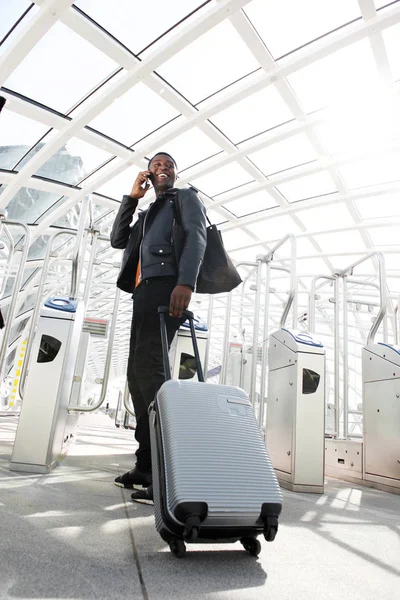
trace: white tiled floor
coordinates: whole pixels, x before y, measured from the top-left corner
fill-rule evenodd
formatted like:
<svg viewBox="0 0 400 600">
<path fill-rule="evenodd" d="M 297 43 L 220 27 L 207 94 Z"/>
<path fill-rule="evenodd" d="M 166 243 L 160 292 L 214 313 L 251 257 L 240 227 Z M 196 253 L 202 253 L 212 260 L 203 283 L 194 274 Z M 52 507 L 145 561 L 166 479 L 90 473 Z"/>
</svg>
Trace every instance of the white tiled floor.
<svg viewBox="0 0 400 600">
<path fill-rule="evenodd" d="M 172 556 L 154 528 L 152 507 L 132 504 L 129 492 L 112 485 L 116 475 L 132 468 L 134 446 L 133 433 L 115 428 L 112 419 L 103 415 L 86 415 L 81 418 L 78 440 L 67 458 L 49 475 L 29 475 L 9 472 L 8 467 L 15 427 L 15 419 L 0 417 L 0 599 L 76 599 L 191 600 L 204 599 L 227 600 L 370 600 L 386 600 L 398 598 L 400 585 L 400 497 L 371 489 L 329 481 L 324 495 L 296 494 L 284 491 L 284 507 L 276 540 L 268 545 L 264 540 L 260 557 L 256 560 L 244 552 L 240 544 L 189 546 L 185 559 L 179 560 Z"/>
</svg>

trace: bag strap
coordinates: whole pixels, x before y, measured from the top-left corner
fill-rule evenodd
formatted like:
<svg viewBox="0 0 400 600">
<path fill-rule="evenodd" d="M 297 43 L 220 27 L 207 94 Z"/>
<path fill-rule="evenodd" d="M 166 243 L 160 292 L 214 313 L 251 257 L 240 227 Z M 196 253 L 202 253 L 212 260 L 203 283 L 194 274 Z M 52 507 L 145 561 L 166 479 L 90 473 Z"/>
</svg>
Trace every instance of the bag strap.
<svg viewBox="0 0 400 600">
<path fill-rule="evenodd" d="M 176 219 L 178 222 L 178 224 L 182 226 L 182 222 L 180 208 L 178 201 L 178 195 L 179 191 L 178 189 L 175 195 L 174 200 L 174 204 L 173 204 L 175 211 L 174 209 Z M 206 211 L 206 218 L 210 226 L 214 225 L 210 221 Z M 199 198 L 203 205 L 205 206 L 201 198 Z M 192 188 L 197 192 L 199 191 L 195 188 Z"/>
</svg>

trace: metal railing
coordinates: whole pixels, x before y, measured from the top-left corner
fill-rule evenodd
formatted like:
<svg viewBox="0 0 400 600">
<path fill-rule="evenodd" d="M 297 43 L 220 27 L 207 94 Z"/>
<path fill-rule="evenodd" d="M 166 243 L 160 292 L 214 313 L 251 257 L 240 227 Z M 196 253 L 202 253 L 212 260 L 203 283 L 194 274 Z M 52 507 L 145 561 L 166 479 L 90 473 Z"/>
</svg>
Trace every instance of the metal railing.
<svg viewBox="0 0 400 600">
<path fill-rule="evenodd" d="M 378 314 L 372 325 L 368 334 L 367 345 L 374 343 L 375 336 L 383 320 L 384 323 L 383 338 L 387 340 L 388 335 L 387 324 L 384 320 L 387 312 L 388 298 L 384 257 L 381 252 L 371 252 L 343 269 L 335 270 L 331 276 L 325 275 L 319 275 L 313 278 L 310 289 L 309 304 L 309 332 L 315 332 L 317 282 L 320 280 L 331 281 L 334 285 L 334 393 L 335 415 L 335 435 L 340 435 L 340 338 L 340 279 L 342 283 L 342 319 L 343 337 L 342 360 L 343 376 L 342 380 L 343 436 L 347 440 L 349 433 L 349 415 L 355 411 L 349 410 L 349 376 L 348 353 L 348 305 L 349 301 L 348 284 L 352 284 L 375 288 L 379 290 L 380 301 Z M 354 269 L 364 262 L 373 258 L 378 261 L 378 273 L 379 283 L 352 278 Z M 356 298 L 352 301 L 357 302 Z"/>
<path fill-rule="evenodd" d="M 229 337 L 231 320 L 232 304 L 232 297 L 234 290 L 227 295 L 227 301 L 225 319 L 224 333 L 223 340 L 223 356 L 220 381 L 224 385 L 226 382 L 227 368 L 229 356 Z M 253 269 L 258 267 L 258 262 L 241 262 L 236 265 L 237 270 L 238 269 L 245 266 L 253 267 Z"/>
<path fill-rule="evenodd" d="M 345 277 L 353 274 L 354 268 L 366 261 L 372 258 L 376 258 L 378 265 L 379 291 L 380 293 L 380 306 L 378 314 L 370 330 L 367 341 L 367 345 L 373 344 L 375 336 L 387 311 L 388 297 L 386 277 L 385 259 L 382 253 L 374 251 L 368 254 L 357 261 L 356 261 L 344 269 L 338 270 L 335 272 L 338 276 Z M 346 303 L 346 311 L 347 309 L 347 301 Z"/>
<path fill-rule="evenodd" d="M 51 236 L 47 243 L 46 251 L 43 262 L 42 270 L 36 294 L 36 300 L 31 320 L 30 330 L 27 338 L 27 342 L 24 360 L 23 362 L 19 384 L 19 394 L 22 400 L 24 395 L 25 384 L 29 367 L 29 363 L 33 345 L 34 338 L 38 323 L 41 309 L 43 304 L 43 293 L 52 253 L 53 249 L 54 241 L 62 235 L 76 236 L 77 232 L 66 230 L 60 230 Z M 72 272 L 71 289 L 73 286 L 76 275 L 74 272 L 77 268 L 78 264 L 77 261 L 72 263 Z"/>
<path fill-rule="evenodd" d="M 267 365 L 267 343 L 269 331 L 269 304 L 271 269 L 282 270 L 290 275 L 290 286 L 288 298 L 281 316 L 279 325 L 280 329 L 285 326 L 288 315 L 293 305 L 293 327 L 296 323 L 297 282 L 296 267 L 296 240 L 294 234 L 288 234 L 281 240 L 265 255 L 257 256 L 256 262 L 242 262 L 238 264 L 237 269 L 244 266 L 252 268 L 242 282 L 241 295 L 241 305 L 239 321 L 239 329 L 242 336 L 242 349 L 240 379 L 240 383 L 242 387 L 244 376 L 243 369 L 245 358 L 245 346 L 246 342 L 243 327 L 243 309 L 246 285 L 250 277 L 256 274 L 255 294 L 253 320 L 252 343 L 252 357 L 249 396 L 254 408 L 256 401 L 256 392 L 258 357 L 260 318 L 263 307 L 263 340 L 261 350 L 261 371 L 260 402 L 258 419 L 261 427 L 263 427 L 265 404 L 265 396 Z M 225 323 L 223 343 L 223 357 L 220 383 L 226 384 L 227 368 L 229 356 L 229 340 L 232 306 L 232 291 L 228 296 L 225 314 Z M 271 264 L 278 249 L 288 242 L 291 246 L 291 252 L 288 266 L 275 265 Z M 263 305 L 261 299 L 264 264 L 266 269 L 265 286 L 265 295 Z"/>
<path fill-rule="evenodd" d="M 107 348 L 104 375 L 101 381 L 101 388 L 100 399 L 96 404 L 90 405 L 82 405 L 68 406 L 68 412 L 94 412 L 103 404 L 106 397 L 110 371 L 114 343 L 115 333 L 118 316 L 118 310 L 120 298 L 120 289 L 116 287 L 116 291 L 112 315 L 112 319 L 109 332 L 109 338 Z"/>
<path fill-rule="evenodd" d="M 21 259 L 19 263 L 15 278 L 13 290 L 2 337 L 2 342 L 0 350 L 0 382 L 3 378 L 5 364 L 9 342 L 11 329 L 14 323 L 14 320 L 18 295 L 22 284 L 25 267 L 29 250 L 31 236 L 29 226 L 18 221 L 2 219 L 0 221 L 2 229 L 6 232 L 8 225 L 21 227 L 24 231 L 24 236 L 25 236 Z M 12 252 L 15 253 L 15 248 L 11 234 L 7 235 L 6 233 L 7 238 L 12 241 Z"/>
</svg>

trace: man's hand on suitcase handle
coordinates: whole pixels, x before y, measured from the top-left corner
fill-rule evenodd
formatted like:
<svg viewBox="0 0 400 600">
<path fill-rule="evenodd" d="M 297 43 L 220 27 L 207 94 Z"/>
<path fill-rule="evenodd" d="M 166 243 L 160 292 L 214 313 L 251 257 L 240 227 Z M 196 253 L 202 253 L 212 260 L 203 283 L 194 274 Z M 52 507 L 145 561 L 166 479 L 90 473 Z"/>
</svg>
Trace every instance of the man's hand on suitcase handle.
<svg viewBox="0 0 400 600">
<path fill-rule="evenodd" d="M 170 300 L 169 311 L 169 315 L 173 317 L 180 318 L 182 317 L 183 313 L 189 305 L 192 295 L 192 290 L 190 286 L 182 285 L 177 285 L 174 289 L 171 295 Z"/>
</svg>

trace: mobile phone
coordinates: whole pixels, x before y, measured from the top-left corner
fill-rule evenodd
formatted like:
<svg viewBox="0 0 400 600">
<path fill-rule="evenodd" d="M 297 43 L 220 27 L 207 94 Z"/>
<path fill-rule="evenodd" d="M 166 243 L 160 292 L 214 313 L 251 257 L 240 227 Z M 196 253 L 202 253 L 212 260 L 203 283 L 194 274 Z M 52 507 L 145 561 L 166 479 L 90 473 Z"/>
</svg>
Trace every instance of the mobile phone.
<svg viewBox="0 0 400 600">
<path fill-rule="evenodd" d="M 144 189 L 145 189 L 149 182 L 149 179 L 147 175 L 144 175 L 145 179 L 145 181 L 141 184 L 141 188 Z"/>
</svg>

